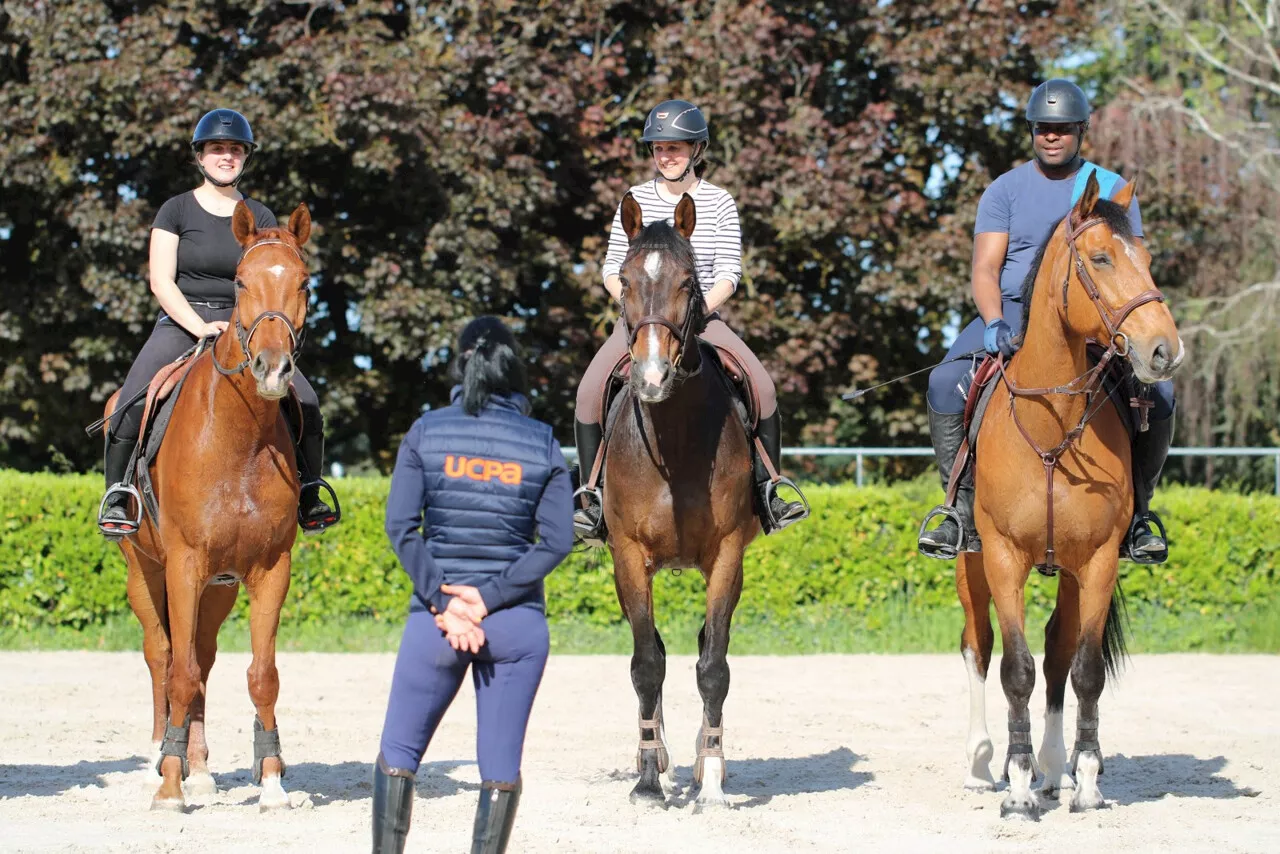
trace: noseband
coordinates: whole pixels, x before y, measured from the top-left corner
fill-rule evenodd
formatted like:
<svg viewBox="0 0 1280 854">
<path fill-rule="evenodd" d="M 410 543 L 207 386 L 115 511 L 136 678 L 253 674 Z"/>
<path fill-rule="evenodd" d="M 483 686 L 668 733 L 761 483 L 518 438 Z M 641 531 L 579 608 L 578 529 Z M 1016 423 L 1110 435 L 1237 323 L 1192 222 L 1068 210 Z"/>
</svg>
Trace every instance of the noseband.
<svg viewBox="0 0 1280 854">
<path fill-rule="evenodd" d="M 996 357 L 1000 374 L 1010 392 L 1010 414 L 1023 437 L 1040 458 L 1045 470 L 1047 495 L 1047 538 L 1045 560 L 1034 568 L 1043 575 L 1051 577 L 1063 569 L 1056 561 L 1054 546 L 1054 523 L 1053 504 L 1054 472 L 1062 457 L 1083 433 L 1087 424 L 1109 400 L 1108 394 L 1096 394 L 1102 387 L 1107 366 L 1115 356 L 1126 357 L 1129 353 L 1129 339 L 1119 328 L 1135 309 L 1150 302 L 1164 302 L 1164 297 L 1156 288 L 1149 289 L 1130 300 L 1115 312 L 1104 301 L 1078 250 L 1076 239 L 1088 229 L 1105 221 L 1095 216 L 1075 226 L 1069 212 L 1066 223 L 1068 247 L 1074 268 L 1083 287 L 1094 304 L 1109 335 L 1109 345 L 1094 367 L 1064 385 L 1050 388 L 1018 387 L 1007 374 L 1004 355 Z M 1015 405 L 1017 397 L 1038 397 L 1052 394 L 1087 396 L 1085 409 L 1078 423 L 1057 446 L 1050 450 L 1043 450 L 1035 441 L 1018 418 Z M 1062 308 L 1066 309 L 1071 270 L 1069 266 L 1062 287 Z"/>
<path fill-rule="evenodd" d="M 235 310 L 233 314 L 233 320 L 238 340 L 245 355 L 244 359 L 232 369 L 224 368 L 219 362 L 215 350 L 211 349 L 210 354 L 216 369 L 224 376 L 239 374 L 250 364 L 249 345 L 254 334 L 263 322 L 274 319 L 284 323 L 289 333 L 292 345 L 291 360 L 296 360 L 305 338 L 305 327 L 300 331 L 295 329 L 290 319 L 283 312 L 272 310 L 265 311 L 256 316 L 247 330 L 241 323 L 238 309 L 239 293 L 237 292 Z M 242 264 L 251 251 L 262 246 L 275 245 L 283 245 L 292 250 L 301 262 L 306 263 L 301 253 L 296 246 L 278 238 L 269 238 L 257 242 L 246 248 L 240 258 L 237 267 Z"/>
</svg>

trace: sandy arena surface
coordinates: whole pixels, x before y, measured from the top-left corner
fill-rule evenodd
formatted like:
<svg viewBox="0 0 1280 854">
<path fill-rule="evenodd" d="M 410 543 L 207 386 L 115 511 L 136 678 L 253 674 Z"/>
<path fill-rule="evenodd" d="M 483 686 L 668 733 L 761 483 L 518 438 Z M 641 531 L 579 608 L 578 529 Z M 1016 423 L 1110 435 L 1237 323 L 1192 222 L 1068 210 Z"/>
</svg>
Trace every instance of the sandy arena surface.
<svg viewBox="0 0 1280 854">
<path fill-rule="evenodd" d="M 626 798 L 635 779 L 636 709 L 626 657 L 553 657 L 535 707 L 524 762 L 525 788 L 510 852 L 567 852 L 1108 851 L 1280 851 L 1280 813 L 1274 781 L 1280 770 L 1280 656 L 1142 656 L 1131 662 L 1123 680 L 1103 694 L 1101 734 L 1106 770 L 1099 782 L 1111 808 L 1077 816 L 1053 801 L 1039 824 L 999 819 L 1000 794 L 963 791 L 968 702 L 964 667 L 958 656 L 731 657 L 732 681 L 725 718 L 730 809 L 694 815 L 690 790 L 699 708 L 692 657 L 670 659 L 665 696 L 667 730 L 679 787 L 667 810 L 633 807 Z M 143 766 L 151 751 L 148 677 L 140 653 L 0 653 L 0 851 L 108 852 L 213 851 L 369 851 L 370 763 L 375 756 L 393 662 L 392 655 L 281 654 L 281 730 L 293 811 L 259 815 L 250 776 L 252 707 L 246 698 L 247 654 L 220 655 L 211 680 L 208 736 L 218 795 L 190 797 L 186 816 L 147 810 L 156 775 Z M 474 760 L 474 704 L 469 679 L 429 750 L 420 776 L 408 851 L 467 852 L 479 780 Z M 999 768 L 1007 738 L 996 667 L 988 691 L 988 716 Z M 1032 712 L 1036 747 L 1042 734 L 1043 678 L 1040 672 Z M 1074 724 L 1074 697 L 1068 688 L 1067 722 Z"/>
</svg>

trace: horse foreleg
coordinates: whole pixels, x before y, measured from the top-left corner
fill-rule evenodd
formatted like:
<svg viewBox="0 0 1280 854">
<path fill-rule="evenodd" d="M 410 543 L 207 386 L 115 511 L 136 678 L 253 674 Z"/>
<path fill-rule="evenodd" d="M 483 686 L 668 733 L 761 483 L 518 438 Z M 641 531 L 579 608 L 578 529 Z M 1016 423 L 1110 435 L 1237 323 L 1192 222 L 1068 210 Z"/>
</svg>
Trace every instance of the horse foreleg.
<svg viewBox="0 0 1280 854">
<path fill-rule="evenodd" d="M 956 573 L 957 592 L 965 613 L 965 624 L 962 634 L 961 648 L 968 678 L 970 703 L 969 728 L 966 743 L 966 752 L 969 768 L 964 784 L 965 788 L 976 791 L 992 791 L 996 786 L 989 767 L 994 751 L 987 727 L 985 701 L 985 685 L 994 639 L 990 616 L 991 595 L 980 553 L 963 553 L 957 558 Z"/>
<path fill-rule="evenodd" d="M 1017 816 L 1038 820 L 1041 810 L 1031 787 L 1035 774 L 1028 703 L 1035 684 L 1035 664 L 1025 637 L 1024 590 L 1030 562 L 996 536 L 991 542 L 984 533 L 983 546 L 985 551 L 984 564 L 1002 635 L 1003 651 L 1001 666 L 1001 680 L 1008 704 L 1009 745 L 1003 778 L 1009 782 L 1008 792 L 1001 806 L 1001 817 Z"/>
<path fill-rule="evenodd" d="M 699 639 L 700 653 L 696 668 L 698 687 L 704 703 L 703 721 L 698 735 L 694 779 L 700 788 L 695 807 L 696 811 L 709 806 L 729 806 L 723 790 L 723 781 L 726 775 L 723 747 L 723 706 L 730 685 L 730 670 L 727 660 L 732 616 L 740 597 L 743 583 L 742 550 L 727 542 L 721 544 L 721 555 L 707 576 L 707 594 L 706 617 Z"/>
<path fill-rule="evenodd" d="M 1045 778 L 1040 791 L 1045 797 L 1057 798 L 1061 790 L 1074 788 L 1074 782 L 1068 769 L 1063 730 L 1063 713 L 1066 683 L 1077 646 L 1079 630 L 1079 587 L 1073 574 L 1063 573 L 1059 581 L 1057 603 L 1045 630 L 1045 655 L 1043 667 L 1046 680 L 1046 702 L 1045 727 L 1039 759 Z"/>
<path fill-rule="evenodd" d="M 166 583 L 169 629 L 172 652 L 167 682 L 169 710 L 169 717 L 162 744 L 160 764 L 157 769 L 161 774 L 162 782 L 153 799 L 152 809 L 181 811 L 186 807 L 181 784 L 189 774 L 188 754 L 190 708 L 199 691 L 199 668 L 195 652 L 195 635 L 200 595 L 198 558 L 194 553 L 171 555 L 166 570 Z"/>
<path fill-rule="evenodd" d="M 260 811 L 290 808 L 291 804 L 282 783 L 286 768 L 282 756 L 275 711 L 279 690 L 279 677 L 275 661 L 276 643 L 280 614 L 290 583 L 291 558 L 289 551 L 284 551 L 272 567 L 250 573 L 245 582 L 250 598 L 250 623 L 252 658 L 247 674 L 250 697 L 257 710 L 254 725 L 254 754 L 253 781 L 261 785 L 259 800 Z"/>
<path fill-rule="evenodd" d="M 615 584 L 620 604 L 631 628 L 633 636 L 633 656 L 631 662 L 631 677 L 639 703 L 640 740 L 637 756 L 637 769 L 641 777 L 629 796 L 632 803 L 650 803 L 666 807 L 662 776 L 669 768 L 670 763 L 662 719 L 661 692 L 665 677 L 665 649 L 654 625 L 652 582 L 645 555 L 640 546 L 628 543 L 614 549 L 615 567 Z"/>
<path fill-rule="evenodd" d="M 190 772 L 184 786 L 187 795 L 205 795 L 218 793 L 216 783 L 208 768 L 208 748 L 205 731 L 206 705 L 209 676 L 216 657 L 218 632 L 234 604 L 238 594 L 238 586 L 208 586 L 202 595 L 195 640 L 196 656 L 200 671 L 199 690 L 191 705 L 191 722 L 189 734 L 188 757 Z"/>
<path fill-rule="evenodd" d="M 155 768 L 159 762 L 161 745 L 168 719 L 167 673 L 170 663 L 171 650 L 168 629 L 165 579 L 163 566 L 151 560 L 126 540 L 122 545 L 128 565 L 126 588 L 128 601 L 143 631 L 143 654 L 151 678 L 153 707 L 152 753 L 149 769 Z"/>
<path fill-rule="evenodd" d="M 1105 546 L 1081 574 L 1079 589 L 1079 642 L 1071 666 L 1071 680 L 1078 699 L 1077 733 L 1073 756 L 1076 790 L 1070 806 L 1072 812 L 1103 808 L 1106 804 L 1096 782 L 1104 767 L 1098 737 L 1099 715 L 1098 701 L 1105 685 L 1108 664 L 1104 651 L 1110 639 L 1113 645 L 1111 656 L 1118 656 L 1122 627 L 1118 622 L 1108 626 L 1110 604 L 1115 591 L 1118 566 L 1117 551 Z"/>
</svg>

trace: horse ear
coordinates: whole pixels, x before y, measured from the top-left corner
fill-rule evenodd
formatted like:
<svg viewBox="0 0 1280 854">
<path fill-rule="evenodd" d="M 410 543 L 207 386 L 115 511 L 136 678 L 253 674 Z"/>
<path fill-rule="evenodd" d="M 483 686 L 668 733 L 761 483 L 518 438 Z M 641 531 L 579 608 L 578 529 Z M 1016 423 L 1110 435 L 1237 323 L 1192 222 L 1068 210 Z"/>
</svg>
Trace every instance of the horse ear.
<svg viewBox="0 0 1280 854">
<path fill-rule="evenodd" d="M 299 246 L 304 245 L 308 240 L 310 235 L 312 222 L 309 210 L 305 203 L 300 203 L 291 215 L 288 224 L 288 230 L 294 235 Z"/>
<path fill-rule="evenodd" d="M 696 222 L 696 206 L 691 196 L 685 193 L 682 197 L 676 208 L 674 217 L 675 229 L 684 239 L 689 240 L 695 228 Z"/>
<path fill-rule="evenodd" d="M 623 198 L 621 208 L 623 229 L 630 241 L 634 241 L 641 231 L 643 227 L 642 212 L 639 205 L 629 190 Z"/>
<path fill-rule="evenodd" d="M 1135 176 L 1134 180 L 1130 181 L 1115 194 L 1111 200 L 1127 212 L 1133 199 L 1137 197 L 1137 188 L 1138 178 Z"/>
<path fill-rule="evenodd" d="M 232 229 L 234 237 L 242 246 L 247 247 L 253 242 L 256 232 L 256 225 L 253 213 L 244 201 L 240 200 L 236 204 L 233 214 Z"/>
<path fill-rule="evenodd" d="M 1076 204 L 1074 221 L 1078 224 L 1089 218 L 1095 207 L 1100 195 L 1100 186 L 1097 180 L 1095 170 L 1091 170 L 1082 194 Z"/>
</svg>

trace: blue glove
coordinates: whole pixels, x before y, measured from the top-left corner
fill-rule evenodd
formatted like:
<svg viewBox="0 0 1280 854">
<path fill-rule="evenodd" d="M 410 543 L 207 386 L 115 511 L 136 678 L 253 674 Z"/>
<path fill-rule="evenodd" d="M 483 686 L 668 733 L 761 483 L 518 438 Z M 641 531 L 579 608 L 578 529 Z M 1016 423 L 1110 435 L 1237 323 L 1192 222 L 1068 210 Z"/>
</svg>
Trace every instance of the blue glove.
<svg viewBox="0 0 1280 854">
<path fill-rule="evenodd" d="M 983 339 L 985 350 L 992 356 L 1003 354 L 1007 360 L 1017 351 L 1012 329 L 1004 319 L 996 318 L 988 323 L 985 328 Z"/>
</svg>

